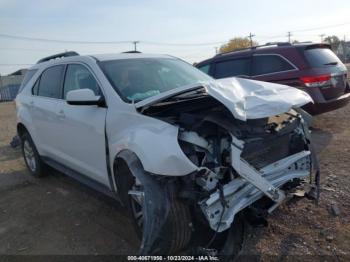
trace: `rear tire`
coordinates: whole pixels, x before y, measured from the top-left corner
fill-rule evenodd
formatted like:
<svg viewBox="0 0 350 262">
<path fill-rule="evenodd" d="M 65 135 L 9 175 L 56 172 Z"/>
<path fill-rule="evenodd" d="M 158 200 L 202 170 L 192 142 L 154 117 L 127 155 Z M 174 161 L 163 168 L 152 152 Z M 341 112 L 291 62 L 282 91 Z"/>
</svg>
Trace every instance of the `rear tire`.
<svg viewBox="0 0 350 262">
<path fill-rule="evenodd" d="M 28 132 L 25 132 L 21 137 L 21 148 L 25 163 L 30 173 L 35 177 L 43 177 L 47 168 L 46 164 L 43 162 L 37 150 L 33 141 Z"/>
</svg>

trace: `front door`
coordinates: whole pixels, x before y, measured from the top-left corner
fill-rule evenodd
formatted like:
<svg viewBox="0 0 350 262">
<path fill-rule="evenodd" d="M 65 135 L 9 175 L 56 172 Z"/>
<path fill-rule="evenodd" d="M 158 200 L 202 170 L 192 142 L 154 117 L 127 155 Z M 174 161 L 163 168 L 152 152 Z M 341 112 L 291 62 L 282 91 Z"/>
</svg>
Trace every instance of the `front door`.
<svg viewBox="0 0 350 262">
<path fill-rule="evenodd" d="M 69 64 L 66 69 L 63 86 L 62 103 L 58 103 L 59 129 L 56 146 L 64 153 L 65 161 L 68 166 L 74 170 L 95 180 L 105 185 L 109 186 L 108 174 L 106 164 L 105 126 L 106 108 L 93 105 L 70 105 L 66 103 L 66 96 L 69 91 L 79 89 L 91 89 L 97 95 L 102 95 L 100 88 L 94 76 L 86 66 L 81 64 Z"/>
</svg>

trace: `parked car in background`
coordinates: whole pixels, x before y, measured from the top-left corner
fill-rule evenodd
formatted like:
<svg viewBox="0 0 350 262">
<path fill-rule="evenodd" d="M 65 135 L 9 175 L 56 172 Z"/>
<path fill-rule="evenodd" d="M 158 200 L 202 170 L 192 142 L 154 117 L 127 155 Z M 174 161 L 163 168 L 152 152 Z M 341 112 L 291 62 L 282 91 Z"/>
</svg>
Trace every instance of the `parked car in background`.
<svg viewBox="0 0 350 262">
<path fill-rule="evenodd" d="M 345 66 L 327 44 L 303 43 L 298 44 L 282 43 L 276 43 L 219 54 L 209 59 L 196 64 L 199 69 L 215 78 L 223 78 L 235 76 L 240 77 L 283 84 L 295 87 L 305 91 L 311 96 L 314 102 L 309 104 L 304 107 L 308 112 L 315 115 L 343 107 L 350 101 L 350 89 L 347 80 L 347 70 Z"/>
</svg>

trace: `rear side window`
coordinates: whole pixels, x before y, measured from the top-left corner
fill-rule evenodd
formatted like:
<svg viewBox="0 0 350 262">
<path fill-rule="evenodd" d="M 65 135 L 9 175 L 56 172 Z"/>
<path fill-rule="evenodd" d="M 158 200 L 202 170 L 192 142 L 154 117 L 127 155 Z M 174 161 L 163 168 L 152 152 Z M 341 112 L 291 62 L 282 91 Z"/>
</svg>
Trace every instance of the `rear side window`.
<svg viewBox="0 0 350 262">
<path fill-rule="evenodd" d="M 38 94 L 39 87 L 40 77 L 35 83 L 32 90 L 32 94 L 37 96 Z"/>
<path fill-rule="evenodd" d="M 245 76 L 249 76 L 250 74 L 250 61 L 252 61 L 248 58 L 243 58 L 241 59 L 229 60 L 221 62 L 217 62 L 216 64 L 215 71 L 215 78 L 223 78 L 227 77 L 240 76 L 240 75 Z"/>
<path fill-rule="evenodd" d="M 305 56 L 311 67 L 323 67 L 332 65 L 336 65 L 341 63 L 340 59 L 333 53 L 333 51 L 327 48 L 314 48 L 312 49 L 306 49 L 304 52 Z"/>
<path fill-rule="evenodd" d="M 31 69 L 33 70 L 28 70 L 25 75 L 23 79 L 20 87 L 18 93 L 20 93 L 28 82 L 29 82 L 37 71 L 37 69 Z"/>
<path fill-rule="evenodd" d="M 209 74 L 210 68 L 210 64 L 206 65 L 198 67 L 198 69 L 207 74 Z"/>
<path fill-rule="evenodd" d="M 85 66 L 77 64 L 71 64 L 70 66 L 69 64 L 66 73 L 64 85 L 64 99 L 65 99 L 68 92 L 73 90 L 82 89 L 89 89 L 93 91 L 95 95 L 101 95 L 100 90 L 98 85 L 94 77 L 91 73 Z"/>
<path fill-rule="evenodd" d="M 252 71 L 253 75 L 260 75 L 274 73 L 295 69 L 292 65 L 283 58 L 277 55 L 255 55 L 253 56 L 253 60 Z"/>
<path fill-rule="evenodd" d="M 63 64 L 58 66 L 54 66 L 47 69 L 42 73 L 39 84 L 38 93 L 39 96 L 54 98 L 61 98 L 61 89 L 62 79 L 64 68 Z"/>
</svg>

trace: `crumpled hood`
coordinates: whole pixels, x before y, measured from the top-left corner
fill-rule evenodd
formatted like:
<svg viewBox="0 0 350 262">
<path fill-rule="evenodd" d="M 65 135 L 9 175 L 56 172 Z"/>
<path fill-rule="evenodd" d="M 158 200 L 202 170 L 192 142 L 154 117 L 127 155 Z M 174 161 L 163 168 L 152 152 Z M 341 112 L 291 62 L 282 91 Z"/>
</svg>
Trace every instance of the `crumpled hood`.
<svg viewBox="0 0 350 262">
<path fill-rule="evenodd" d="M 236 118 L 244 121 L 247 119 L 255 119 L 267 117 L 287 112 L 294 107 L 299 107 L 314 101 L 307 93 L 296 88 L 284 85 L 233 77 L 217 80 L 214 82 L 204 85 L 208 93 L 226 106 Z"/>
<path fill-rule="evenodd" d="M 313 101 L 308 94 L 298 89 L 284 85 L 233 77 L 223 79 L 215 80 L 205 83 L 199 83 L 189 86 L 174 89 L 146 99 L 135 104 L 136 108 L 146 107 L 161 101 L 170 97 L 185 93 L 203 87 L 205 88 L 207 93 L 219 101 L 231 111 L 235 118 L 244 121 L 248 119 L 257 119 L 276 115 L 287 112 L 294 107 L 300 107 L 308 103 Z"/>
</svg>

